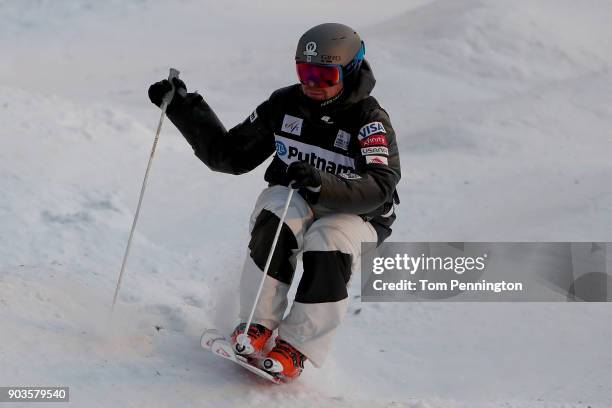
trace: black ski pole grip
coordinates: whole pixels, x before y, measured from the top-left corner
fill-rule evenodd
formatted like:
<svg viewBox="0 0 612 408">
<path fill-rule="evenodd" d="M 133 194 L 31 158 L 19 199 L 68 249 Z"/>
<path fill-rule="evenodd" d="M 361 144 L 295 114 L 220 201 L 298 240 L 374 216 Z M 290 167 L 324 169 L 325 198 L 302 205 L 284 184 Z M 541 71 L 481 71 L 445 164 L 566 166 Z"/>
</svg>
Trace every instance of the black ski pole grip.
<svg viewBox="0 0 612 408">
<path fill-rule="evenodd" d="M 168 80 L 171 82 L 172 82 L 172 79 L 177 78 L 179 77 L 180 71 L 174 68 L 170 68 Z"/>
<path fill-rule="evenodd" d="M 170 71 L 168 79 L 173 87 L 172 91 L 174 92 L 178 92 L 178 93 L 181 97 L 185 97 L 186 95 L 186 91 L 182 88 L 177 89 L 176 91 L 173 80 L 175 78 L 179 78 L 180 71 L 174 68 L 170 68 Z"/>
<path fill-rule="evenodd" d="M 171 102 L 175 92 L 176 91 L 175 86 L 173 80 L 175 78 L 179 78 L 180 71 L 174 68 L 170 68 L 168 79 L 172 87 L 172 89 L 164 95 L 163 100 L 167 105 Z M 184 91 L 181 89 L 179 89 L 179 95 L 183 96 L 184 98 L 185 94 Z"/>
</svg>

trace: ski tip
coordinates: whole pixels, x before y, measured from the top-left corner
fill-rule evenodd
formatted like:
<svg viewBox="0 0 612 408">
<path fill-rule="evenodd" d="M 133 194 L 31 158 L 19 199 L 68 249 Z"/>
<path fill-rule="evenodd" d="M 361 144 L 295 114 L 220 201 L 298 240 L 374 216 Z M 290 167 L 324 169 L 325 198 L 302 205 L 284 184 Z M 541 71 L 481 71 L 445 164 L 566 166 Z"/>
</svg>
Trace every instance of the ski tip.
<svg viewBox="0 0 612 408">
<path fill-rule="evenodd" d="M 201 347 L 206 350 L 210 350 L 214 341 L 221 339 L 225 339 L 225 335 L 224 337 L 219 330 L 215 329 L 208 329 L 203 332 L 200 341 Z"/>
<path fill-rule="evenodd" d="M 203 333 L 200 340 L 202 348 L 211 352 L 215 355 L 234 362 L 256 375 L 278 385 L 286 383 L 291 381 L 286 381 L 283 377 L 275 373 L 268 372 L 260 366 L 261 362 L 257 359 L 249 359 L 243 356 L 235 354 L 235 353 L 230 343 L 224 335 L 217 329 L 206 329 Z"/>
</svg>

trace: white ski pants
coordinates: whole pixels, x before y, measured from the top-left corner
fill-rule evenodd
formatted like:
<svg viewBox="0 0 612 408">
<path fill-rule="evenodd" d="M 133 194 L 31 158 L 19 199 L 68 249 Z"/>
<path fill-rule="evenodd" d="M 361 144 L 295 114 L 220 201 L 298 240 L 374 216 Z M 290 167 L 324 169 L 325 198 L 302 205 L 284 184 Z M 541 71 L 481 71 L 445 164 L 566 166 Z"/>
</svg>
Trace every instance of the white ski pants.
<svg viewBox="0 0 612 408">
<path fill-rule="evenodd" d="M 331 341 L 336 329 L 342 323 L 348 304 L 347 287 L 351 274 L 359 270 L 361 242 L 377 242 L 377 234 L 372 225 L 356 215 L 340 213 L 320 215 L 296 192 L 292 198 L 272 261 L 253 318 L 253 323 L 261 324 L 273 330 L 278 328 L 279 337 L 293 345 L 317 367 L 322 365 L 329 350 Z M 243 323 L 247 320 L 252 307 L 283 207 L 289 191 L 285 186 L 273 186 L 266 189 L 260 194 L 250 220 L 251 240 L 242 273 L 240 288 L 240 318 Z M 304 273 L 299 283 L 295 299 L 290 311 L 283 320 L 288 303 L 287 294 L 294 275 L 297 257 L 301 252 L 303 261 Z"/>
</svg>

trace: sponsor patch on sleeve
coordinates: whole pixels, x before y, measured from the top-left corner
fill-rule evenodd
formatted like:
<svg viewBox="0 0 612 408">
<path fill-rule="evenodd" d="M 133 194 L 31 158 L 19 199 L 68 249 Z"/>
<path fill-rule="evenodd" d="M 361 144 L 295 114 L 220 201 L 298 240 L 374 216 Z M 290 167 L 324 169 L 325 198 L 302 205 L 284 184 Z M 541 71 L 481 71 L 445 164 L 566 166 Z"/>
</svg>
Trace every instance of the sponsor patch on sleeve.
<svg viewBox="0 0 612 408">
<path fill-rule="evenodd" d="M 379 164 L 388 165 L 388 161 L 387 157 L 383 156 L 382 156 L 368 155 L 370 156 L 365 156 L 366 160 L 366 164 Z"/>
<path fill-rule="evenodd" d="M 249 117 L 250 122 L 253 123 L 257 118 L 258 117 L 256 109 L 251 113 L 251 115 Z"/>
<path fill-rule="evenodd" d="M 386 134 L 386 130 L 381 122 L 372 122 L 365 125 L 359 130 L 358 139 L 362 140 L 372 135 L 377 134 Z"/>
<path fill-rule="evenodd" d="M 359 140 L 359 142 L 362 148 L 364 148 L 374 146 L 387 146 L 387 140 L 385 135 L 383 134 L 373 134 L 363 139 Z"/>
<path fill-rule="evenodd" d="M 388 148 L 383 146 L 371 146 L 373 147 L 369 147 L 361 148 L 361 152 L 363 156 L 372 155 L 384 155 L 388 156 L 389 154 Z"/>
</svg>

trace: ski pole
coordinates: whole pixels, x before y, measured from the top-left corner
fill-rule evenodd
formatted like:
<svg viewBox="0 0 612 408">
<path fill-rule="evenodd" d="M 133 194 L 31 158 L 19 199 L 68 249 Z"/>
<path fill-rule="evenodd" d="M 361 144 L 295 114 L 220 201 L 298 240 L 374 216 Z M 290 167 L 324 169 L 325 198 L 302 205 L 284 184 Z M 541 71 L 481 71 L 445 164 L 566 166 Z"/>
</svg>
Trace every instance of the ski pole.
<svg viewBox="0 0 612 408">
<path fill-rule="evenodd" d="M 264 269 L 263 274 L 248 320 L 246 324 L 244 333 L 238 336 L 237 340 L 238 346 L 242 347 L 243 351 L 249 341 L 248 333 L 252 320 L 267 274 L 282 228 L 294 190 L 289 184 L 289 191 L 279 222 L 272 244 Z"/>
<path fill-rule="evenodd" d="M 173 78 L 178 78 L 180 72 L 174 68 L 170 68 L 168 80 L 169 80 L 173 88 L 162 98 L 161 114 L 154 140 L 148 163 L 141 188 L 139 200 L 131 228 L 121 268 L 113 298 L 111 309 L 111 315 L 114 309 L 127 262 L 136 225 L 138 220 L 141 207 L 153 159 L 159 139 L 160 133 L 167 108 L 173 97 L 175 90 L 173 82 Z"/>
</svg>

